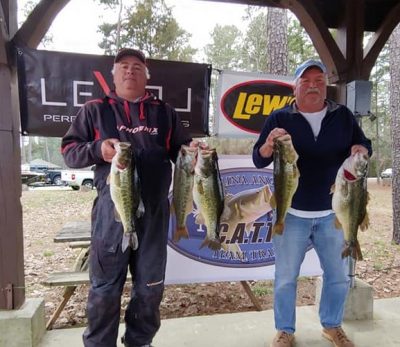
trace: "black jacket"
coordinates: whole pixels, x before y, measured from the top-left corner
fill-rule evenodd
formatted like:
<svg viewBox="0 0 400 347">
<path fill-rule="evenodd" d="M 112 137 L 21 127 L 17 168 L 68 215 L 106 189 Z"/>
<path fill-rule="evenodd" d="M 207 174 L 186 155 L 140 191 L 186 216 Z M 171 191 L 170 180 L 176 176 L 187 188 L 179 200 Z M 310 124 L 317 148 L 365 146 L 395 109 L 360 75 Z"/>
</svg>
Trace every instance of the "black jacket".
<svg viewBox="0 0 400 347">
<path fill-rule="evenodd" d="M 103 161 L 101 153 L 101 144 L 104 139 L 114 138 L 131 143 L 135 154 L 142 188 L 142 197 L 144 201 L 157 203 L 161 199 L 167 199 L 171 180 L 171 160 L 175 161 L 181 144 L 188 143 L 191 139 L 185 131 L 177 114 L 173 108 L 153 95 L 148 93 L 142 98 L 136 102 L 129 102 L 111 93 L 108 97 L 87 102 L 79 111 L 75 120 L 62 140 L 62 153 L 66 164 L 73 168 L 81 168 L 95 165 L 95 177 L 94 182 L 97 189 L 101 190 L 105 185 L 110 169 L 110 163 Z"/>
</svg>

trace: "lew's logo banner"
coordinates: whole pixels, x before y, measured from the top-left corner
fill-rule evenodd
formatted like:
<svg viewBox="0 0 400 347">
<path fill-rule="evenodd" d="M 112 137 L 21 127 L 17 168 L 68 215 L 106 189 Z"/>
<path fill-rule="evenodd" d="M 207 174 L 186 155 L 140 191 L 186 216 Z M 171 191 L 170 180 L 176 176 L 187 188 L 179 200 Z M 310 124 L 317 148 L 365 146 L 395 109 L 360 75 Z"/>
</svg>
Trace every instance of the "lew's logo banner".
<svg viewBox="0 0 400 347">
<path fill-rule="evenodd" d="M 220 77 L 219 86 L 219 94 L 218 126 L 217 133 L 221 136 L 254 136 L 259 134 L 265 121 L 266 117 L 276 110 L 290 104 L 293 99 L 293 90 L 290 78 L 277 76 L 245 73 L 229 72 L 224 71 Z"/>
</svg>

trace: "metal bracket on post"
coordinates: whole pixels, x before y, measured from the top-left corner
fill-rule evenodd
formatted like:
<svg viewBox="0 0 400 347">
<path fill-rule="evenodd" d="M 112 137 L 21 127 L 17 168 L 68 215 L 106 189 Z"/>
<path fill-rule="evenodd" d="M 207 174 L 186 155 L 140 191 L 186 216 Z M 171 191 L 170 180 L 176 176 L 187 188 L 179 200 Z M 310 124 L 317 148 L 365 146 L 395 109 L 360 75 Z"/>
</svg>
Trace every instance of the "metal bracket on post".
<svg viewBox="0 0 400 347">
<path fill-rule="evenodd" d="M 5 286 L 6 298 L 6 307 L 8 310 L 12 310 L 14 308 L 13 295 L 13 286 L 10 282 L 10 284 L 7 284 L 6 288 Z"/>
</svg>

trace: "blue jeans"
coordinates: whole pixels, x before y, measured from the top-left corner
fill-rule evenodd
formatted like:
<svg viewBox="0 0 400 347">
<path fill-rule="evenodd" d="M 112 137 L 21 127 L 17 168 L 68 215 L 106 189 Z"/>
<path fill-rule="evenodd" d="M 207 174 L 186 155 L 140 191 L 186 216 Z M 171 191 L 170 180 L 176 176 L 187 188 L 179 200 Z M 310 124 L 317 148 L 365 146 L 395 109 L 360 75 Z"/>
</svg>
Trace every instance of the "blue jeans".
<svg viewBox="0 0 400 347">
<path fill-rule="evenodd" d="M 296 311 L 297 278 L 308 247 L 311 241 L 319 258 L 321 267 L 323 271 L 323 283 L 319 311 L 321 325 L 326 328 L 339 327 L 342 322 L 345 302 L 349 287 L 348 266 L 348 258 L 342 259 L 341 254 L 344 244 L 343 231 L 335 228 L 334 224 L 335 214 L 319 218 L 303 218 L 287 214 L 283 234 L 273 236 L 273 243 L 275 250 L 275 260 L 274 305 L 275 325 L 276 329 L 290 333 L 295 332 Z"/>
</svg>

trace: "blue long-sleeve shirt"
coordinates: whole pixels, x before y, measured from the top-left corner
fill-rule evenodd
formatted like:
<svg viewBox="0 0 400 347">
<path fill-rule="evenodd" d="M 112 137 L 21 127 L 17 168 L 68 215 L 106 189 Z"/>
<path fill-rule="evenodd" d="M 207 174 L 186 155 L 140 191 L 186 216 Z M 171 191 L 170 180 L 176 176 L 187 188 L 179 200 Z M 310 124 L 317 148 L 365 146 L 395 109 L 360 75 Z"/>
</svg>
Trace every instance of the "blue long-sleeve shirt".
<svg viewBox="0 0 400 347">
<path fill-rule="evenodd" d="M 298 188 L 292 200 L 292 207 L 299 210 L 310 211 L 319 211 L 328 210 L 332 208 L 330 191 L 338 171 L 344 160 L 349 156 L 352 145 L 359 144 L 368 149 L 368 154 L 372 154 L 371 142 L 364 134 L 350 110 L 344 106 L 337 104 L 327 99 L 327 112 L 321 123 L 321 129 L 316 139 L 309 123 L 299 112 L 296 108 L 295 103 L 274 112 L 268 117 L 253 150 L 253 164 L 258 168 L 267 167 L 273 160 L 273 156 L 264 159 L 259 153 L 259 149 L 265 142 L 271 130 L 277 127 L 285 129 L 291 136 L 294 147 L 299 156 L 297 163 L 300 175 Z"/>
</svg>

